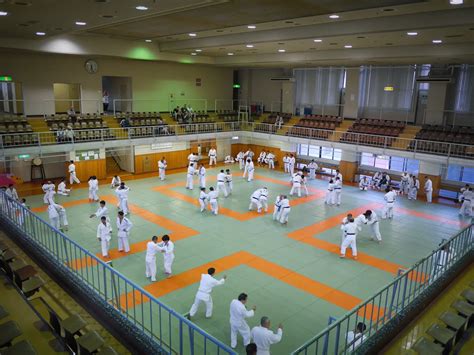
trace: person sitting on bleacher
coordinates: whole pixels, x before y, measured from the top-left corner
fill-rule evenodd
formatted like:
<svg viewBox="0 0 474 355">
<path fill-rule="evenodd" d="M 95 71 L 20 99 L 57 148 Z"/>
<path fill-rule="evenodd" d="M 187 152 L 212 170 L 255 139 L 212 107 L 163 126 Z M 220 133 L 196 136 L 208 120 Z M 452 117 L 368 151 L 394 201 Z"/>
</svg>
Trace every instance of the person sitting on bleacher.
<svg viewBox="0 0 474 355">
<path fill-rule="evenodd" d="M 127 117 L 126 117 L 122 119 L 120 123 L 120 126 L 124 128 L 130 127 L 130 122 Z"/>
<path fill-rule="evenodd" d="M 178 120 L 178 116 L 180 115 L 180 108 L 178 105 L 172 112 L 172 116 L 174 120 Z"/>
<path fill-rule="evenodd" d="M 280 129 L 281 127 L 284 123 L 283 117 L 282 117 L 279 115 L 277 115 L 275 122 L 275 127 L 276 125 L 277 129 Z"/>
<path fill-rule="evenodd" d="M 71 107 L 67 112 L 67 114 L 71 122 L 74 123 L 77 121 L 76 113 L 74 109 L 74 107 Z"/>
<path fill-rule="evenodd" d="M 66 136 L 66 132 L 63 128 L 59 128 L 56 132 L 57 143 L 58 142 L 63 142 L 65 140 Z"/>
<path fill-rule="evenodd" d="M 74 132 L 72 128 L 68 127 L 65 132 L 64 137 L 64 139 L 68 141 L 72 141 L 74 138 Z"/>
<path fill-rule="evenodd" d="M 163 124 L 163 120 L 162 119 L 158 117 L 156 121 L 157 123 L 157 125 L 162 125 Z"/>
</svg>

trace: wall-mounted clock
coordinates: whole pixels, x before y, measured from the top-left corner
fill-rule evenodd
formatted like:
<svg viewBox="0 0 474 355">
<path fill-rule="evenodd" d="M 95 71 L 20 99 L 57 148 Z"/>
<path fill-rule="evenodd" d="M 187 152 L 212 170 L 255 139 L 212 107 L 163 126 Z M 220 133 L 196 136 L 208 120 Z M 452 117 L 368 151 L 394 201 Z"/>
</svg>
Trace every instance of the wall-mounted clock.
<svg viewBox="0 0 474 355">
<path fill-rule="evenodd" d="M 85 70 L 90 74 L 95 74 L 98 70 L 98 65 L 96 61 L 91 59 L 90 59 L 85 62 Z"/>
</svg>

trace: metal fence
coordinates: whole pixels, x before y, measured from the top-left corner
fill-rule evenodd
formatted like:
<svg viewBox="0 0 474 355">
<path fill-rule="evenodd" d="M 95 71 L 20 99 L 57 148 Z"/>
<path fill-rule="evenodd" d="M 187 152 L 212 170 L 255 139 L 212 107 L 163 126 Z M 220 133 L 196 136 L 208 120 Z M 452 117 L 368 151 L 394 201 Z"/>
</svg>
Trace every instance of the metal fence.
<svg viewBox="0 0 474 355">
<path fill-rule="evenodd" d="M 38 248 L 60 268 L 64 268 L 67 273 L 80 279 L 93 292 L 104 301 L 113 306 L 118 315 L 127 319 L 159 345 L 165 353 L 174 354 L 236 354 L 233 350 L 158 300 L 152 295 L 95 256 L 26 208 L 8 197 L 4 192 L 0 192 L 0 219 L 4 223 L 8 223 L 21 232 L 24 238 L 24 242 L 33 244 Z"/>
<path fill-rule="evenodd" d="M 381 329 L 391 320 L 398 315 L 437 279 L 441 276 L 466 255 L 472 251 L 474 247 L 473 225 L 471 224 L 449 240 L 441 244 L 439 248 L 407 270 L 406 270 L 392 282 L 367 300 L 356 307 L 338 320 L 332 323 L 324 330 L 293 352 L 292 355 L 309 354 L 343 354 L 350 353 Z M 347 335 L 350 331 L 354 331 L 359 322 L 366 324 L 366 330 L 350 342 Z"/>
<path fill-rule="evenodd" d="M 474 158 L 474 144 L 458 144 L 446 142 L 424 140 L 349 132 L 334 130 L 303 127 L 287 126 L 278 127 L 272 124 L 237 121 L 235 122 L 217 122 L 151 126 L 135 126 L 127 128 L 115 128 L 74 130 L 72 135 L 60 138 L 56 132 L 10 133 L 0 135 L 0 148 L 6 148 L 24 146 L 36 146 L 71 143 L 81 143 L 89 141 L 131 140 L 138 138 L 147 138 L 167 136 L 186 135 L 205 133 L 218 133 L 228 131 L 250 131 L 276 135 L 280 135 L 342 143 L 360 146 L 371 146 L 381 148 L 440 155 L 451 157 L 466 158 Z"/>
</svg>

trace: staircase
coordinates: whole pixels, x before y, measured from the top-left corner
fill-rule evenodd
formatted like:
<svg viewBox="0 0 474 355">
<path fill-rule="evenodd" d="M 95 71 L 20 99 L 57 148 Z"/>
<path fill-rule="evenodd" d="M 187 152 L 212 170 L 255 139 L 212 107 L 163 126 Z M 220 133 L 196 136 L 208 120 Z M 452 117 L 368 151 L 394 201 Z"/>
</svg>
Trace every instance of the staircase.
<svg viewBox="0 0 474 355">
<path fill-rule="evenodd" d="M 122 170 L 121 171 L 120 167 L 113 157 L 106 157 L 106 171 L 108 176 L 113 175 L 119 175 Z"/>
<path fill-rule="evenodd" d="M 55 144 L 56 142 L 56 138 L 54 134 L 55 133 L 50 132 L 49 128 L 43 117 L 38 117 L 34 118 L 28 118 L 28 124 L 30 124 L 32 128 L 34 133 L 42 133 L 39 140 L 41 145 L 50 144 Z"/>
<path fill-rule="evenodd" d="M 353 125 L 354 121 L 350 120 L 343 120 L 341 124 L 336 129 L 328 138 L 328 140 L 336 142 L 338 142 L 344 133 L 346 133 L 351 126 Z"/>
<path fill-rule="evenodd" d="M 406 150 L 411 140 L 415 139 L 416 134 L 420 131 L 422 127 L 418 126 L 406 126 L 403 131 L 396 140 L 392 143 L 392 147 L 400 149 L 404 149 Z"/>
<path fill-rule="evenodd" d="M 116 118 L 112 116 L 103 116 L 103 122 L 104 120 L 107 124 L 109 128 L 120 128 L 120 125 Z"/>
</svg>

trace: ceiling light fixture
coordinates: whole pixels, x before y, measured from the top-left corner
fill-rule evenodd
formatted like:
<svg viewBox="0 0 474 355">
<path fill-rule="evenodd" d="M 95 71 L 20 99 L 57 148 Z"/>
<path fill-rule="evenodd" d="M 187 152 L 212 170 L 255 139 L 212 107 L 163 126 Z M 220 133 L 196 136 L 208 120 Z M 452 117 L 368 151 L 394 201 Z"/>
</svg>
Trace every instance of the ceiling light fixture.
<svg viewBox="0 0 474 355">
<path fill-rule="evenodd" d="M 349 49 L 352 48 L 352 45 L 344 45 L 344 49 L 345 48 Z"/>
<path fill-rule="evenodd" d="M 251 44 L 249 44 L 245 46 L 248 48 L 252 48 L 255 46 Z"/>
<path fill-rule="evenodd" d="M 189 33 L 188 35 L 191 37 L 195 37 L 198 35 L 195 33 Z"/>
<path fill-rule="evenodd" d="M 322 41 L 322 39 L 314 39 L 313 41 L 317 43 L 323 42 Z"/>
<path fill-rule="evenodd" d="M 432 40 L 432 43 L 437 44 L 441 44 L 442 42 L 442 40 L 438 39 L 434 39 L 436 40 Z"/>
<path fill-rule="evenodd" d="M 278 49 L 278 52 L 283 53 L 287 51 L 284 49 Z"/>
<path fill-rule="evenodd" d="M 338 19 L 340 16 L 336 14 L 333 14 L 329 16 L 329 18 L 334 19 Z"/>
<path fill-rule="evenodd" d="M 0 11 L 0 16 L 7 16 L 8 14 L 8 12 L 4 11 Z"/>
<path fill-rule="evenodd" d="M 256 26 L 254 25 L 248 25 L 247 28 L 250 29 L 256 29 Z"/>
<path fill-rule="evenodd" d="M 44 36 L 47 34 L 44 32 L 36 32 L 36 35 L 39 36 Z"/>
<path fill-rule="evenodd" d="M 145 42 L 150 43 L 153 41 L 150 39 L 146 39 Z"/>
<path fill-rule="evenodd" d="M 229 56 L 233 56 L 235 54 L 231 52 L 226 54 Z"/>
<path fill-rule="evenodd" d="M 417 36 L 418 34 L 418 32 L 407 32 L 407 35 L 410 36 Z"/>
<path fill-rule="evenodd" d="M 192 52 L 191 55 L 196 56 L 197 54 L 198 53 Z"/>
<path fill-rule="evenodd" d="M 195 52 L 202 52 L 202 50 L 200 49 L 196 49 Z"/>
<path fill-rule="evenodd" d="M 148 7 L 141 5 L 134 7 L 137 9 L 135 10 L 144 11 L 148 10 Z"/>
<path fill-rule="evenodd" d="M 82 21 L 76 21 L 75 24 L 79 26 L 83 26 L 87 25 L 87 23 Z"/>
<path fill-rule="evenodd" d="M 452 5 L 461 5 L 463 4 L 463 0 L 451 0 L 448 2 Z"/>
</svg>

